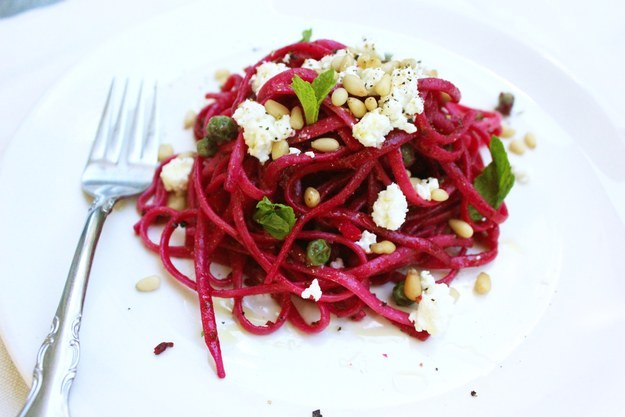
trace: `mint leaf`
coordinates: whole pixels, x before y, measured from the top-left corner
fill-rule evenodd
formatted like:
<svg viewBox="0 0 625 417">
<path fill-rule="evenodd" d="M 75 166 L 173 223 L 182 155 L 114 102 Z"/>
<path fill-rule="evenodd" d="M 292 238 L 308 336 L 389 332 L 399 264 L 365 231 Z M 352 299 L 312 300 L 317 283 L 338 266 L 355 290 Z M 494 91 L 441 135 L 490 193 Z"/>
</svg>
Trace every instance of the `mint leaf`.
<svg viewBox="0 0 625 417">
<path fill-rule="evenodd" d="M 498 209 L 513 186 L 515 179 L 502 141 L 497 136 L 492 136 L 489 148 L 492 158 L 491 163 L 487 165 L 480 175 L 475 178 L 474 183 L 475 188 L 480 194 L 493 208 Z M 481 219 L 482 215 L 472 207 L 470 207 L 470 215 L 473 220 L 477 221 Z"/>
<path fill-rule="evenodd" d="M 293 209 L 289 206 L 281 204 L 274 204 L 265 196 L 262 200 L 257 203 L 255 212 L 253 218 L 256 222 L 263 226 L 264 230 L 274 238 L 282 240 L 290 233 L 296 221 Z"/>
<path fill-rule="evenodd" d="M 325 71 L 320 74 L 313 80 L 312 85 L 314 91 L 317 99 L 317 107 L 320 107 L 322 102 L 335 85 L 336 84 L 335 75 L 335 71 L 332 69 L 330 69 Z"/>
<path fill-rule="evenodd" d="M 319 107 L 317 105 L 317 100 L 315 92 L 311 84 L 295 74 L 292 80 L 292 84 L 291 85 L 299 100 L 303 108 L 307 124 L 312 124 L 317 120 Z"/>
<path fill-rule="evenodd" d="M 300 42 L 310 42 L 310 41 L 312 34 L 312 29 L 311 28 L 304 30 L 302 33 L 302 38 Z"/>
<path fill-rule="evenodd" d="M 334 86 L 336 82 L 334 70 L 330 69 L 320 74 L 313 80 L 312 84 L 304 80 L 300 77 L 296 75 L 293 77 L 291 85 L 303 108 L 307 124 L 311 124 L 316 122 L 318 118 L 319 109 L 324 99 Z"/>
</svg>

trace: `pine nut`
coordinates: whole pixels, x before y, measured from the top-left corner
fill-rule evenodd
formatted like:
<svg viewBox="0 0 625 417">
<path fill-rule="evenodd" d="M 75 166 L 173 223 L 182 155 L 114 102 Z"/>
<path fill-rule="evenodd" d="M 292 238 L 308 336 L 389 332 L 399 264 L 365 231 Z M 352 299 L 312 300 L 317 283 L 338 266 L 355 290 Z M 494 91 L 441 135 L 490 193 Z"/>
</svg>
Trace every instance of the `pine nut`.
<svg viewBox="0 0 625 417">
<path fill-rule="evenodd" d="M 450 287 L 449 289 L 449 293 L 452 298 L 454 298 L 455 302 L 457 302 L 460 296 L 460 294 L 458 290 L 454 287 Z"/>
<path fill-rule="evenodd" d="M 264 106 L 266 112 L 275 118 L 278 119 L 285 115 L 289 115 L 289 110 L 287 107 L 276 101 L 270 99 L 265 102 Z"/>
<path fill-rule="evenodd" d="M 536 148 L 537 143 L 536 141 L 536 137 L 532 132 L 528 133 L 524 136 L 524 140 L 525 144 L 528 148 L 532 149 Z"/>
<path fill-rule="evenodd" d="M 370 249 L 372 253 L 377 254 L 389 254 L 393 253 L 396 249 L 396 245 L 392 242 L 387 240 L 383 240 L 385 241 L 378 242 L 370 245 Z"/>
<path fill-rule="evenodd" d="M 431 199 L 434 201 L 440 202 L 448 200 L 449 196 L 449 194 L 443 189 L 438 188 L 440 189 L 435 189 L 431 191 Z"/>
<path fill-rule="evenodd" d="M 390 92 L 392 84 L 392 79 L 390 75 L 389 74 L 385 74 L 374 88 L 375 93 L 381 96 L 385 96 L 390 94 Z"/>
<path fill-rule="evenodd" d="M 311 142 L 311 147 L 316 150 L 322 152 L 333 152 L 338 150 L 340 146 L 339 142 L 333 138 L 320 138 Z"/>
<path fill-rule="evenodd" d="M 419 273 L 414 269 L 410 269 L 407 274 L 405 279 L 404 286 L 404 294 L 409 300 L 415 301 L 422 293 L 421 278 Z"/>
<path fill-rule="evenodd" d="M 174 155 L 174 150 L 171 144 L 161 144 L 158 149 L 158 161 L 161 162 L 169 158 Z"/>
<path fill-rule="evenodd" d="M 462 238 L 469 238 L 473 236 L 473 230 L 470 224 L 462 220 L 458 219 L 449 219 L 448 223 L 453 232 Z"/>
<path fill-rule="evenodd" d="M 381 66 L 382 65 L 381 60 L 377 57 L 366 54 L 360 54 L 357 60 L 357 66 L 364 69 L 369 68 L 376 68 Z"/>
<path fill-rule="evenodd" d="M 409 59 L 405 59 L 400 62 L 400 66 L 405 67 L 410 67 L 414 69 L 416 69 L 418 64 L 416 60 L 412 58 L 407 58 Z"/>
<path fill-rule="evenodd" d="M 377 108 L 378 106 L 377 100 L 373 97 L 367 97 L 364 102 L 365 106 L 368 111 L 371 111 Z"/>
<path fill-rule="evenodd" d="M 480 272 L 477 277 L 474 286 L 474 291 L 478 294 L 486 294 L 491 291 L 491 285 L 492 287 L 490 275 L 484 272 Z"/>
<path fill-rule="evenodd" d="M 338 69 L 339 72 L 345 71 L 348 67 L 353 66 L 355 62 L 354 58 L 350 55 L 346 54 L 343 59 Z"/>
<path fill-rule="evenodd" d="M 342 72 L 343 71 L 350 66 L 354 65 L 354 61 L 353 57 L 348 54 L 343 54 L 345 55 L 338 55 L 334 57 L 331 63 L 331 68 L 338 72 Z"/>
<path fill-rule="evenodd" d="M 298 130 L 303 128 L 304 124 L 304 120 L 302 111 L 301 107 L 297 106 L 291 110 L 290 119 L 290 124 L 293 129 Z"/>
<path fill-rule="evenodd" d="M 184 193 L 172 193 L 168 195 L 167 203 L 167 207 L 180 211 L 184 210 L 186 207 L 186 194 Z"/>
<path fill-rule="evenodd" d="M 525 148 L 524 143 L 518 140 L 512 140 L 507 148 L 513 153 L 519 155 L 523 155 L 525 151 Z"/>
<path fill-rule="evenodd" d="M 190 158 L 195 158 L 196 154 L 194 151 L 186 151 L 178 154 L 178 157 L 181 158 L 189 157 Z"/>
<path fill-rule="evenodd" d="M 286 140 L 280 140 L 282 141 L 273 142 L 271 152 L 272 160 L 276 160 L 281 157 L 285 155 L 289 154 L 289 146 Z"/>
<path fill-rule="evenodd" d="M 514 136 L 516 132 L 515 129 L 512 128 L 508 126 L 503 126 L 502 129 L 501 135 L 499 135 L 503 138 L 510 138 Z"/>
<path fill-rule="evenodd" d="M 354 116 L 358 118 L 362 118 L 366 113 L 367 111 L 365 106 L 363 102 L 360 100 L 356 98 L 351 97 L 347 99 L 347 104 L 350 110 Z"/>
<path fill-rule="evenodd" d="M 312 187 L 307 187 L 304 193 L 304 201 L 307 207 L 312 208 L 316 207 L 320 202 L 320 194 L 317 189 L 316 189 Z"/>
<path fill-rule="evenodd" d="M 217 82 L 221 85 L 224 84 L 230 75 L 230 71 L 226 69 L 219 69 L 215 71 L 214 77 Z"/>
<path fill-rule="evenodd" d="M 381 66 L 381 67 L 385 72 L 385 73 L 390 75 L 393 71 L 395 69 L 398 67 L 398 61 L 388 61 L 390 62 L 383 63 Z"/>
<path fill-rule="evenodd" d="M 430 69 L 425 72 L 426 75 L 430 77 L 435 77 L 435 78 L 439 76 L 438 70 L 434 69 Z"/>
<path fill-rule="evenodd" d="M 367 95 L 367 90 L 361 78 L 353 74 L 346 74 L 343 78 L 343 86 L 348 93 L 354 96 L 363 97 Z"/>
<path fill-rule="evenodd" d="M 331 101 L 334 106 L 340 107 L 344 105 L 347 101 L 348 97 L 348 93 L 346 89 L 344 88 L 338 88 L 332 93 L 331 97 Z"/>
<path fill-rule="evenodd" d="M 189 110 L 185 115 L 184 119 L 183 124 L 184 129 L 189 129 L 193 127 L 194 127 L 197 118 L 197 114 L 194 110 Z"/>
<path fill-rule="evenodd" d="M 156 290 L 160 287 L 160 277 L 153 275 L 155 276 L 149 276 L 142 279 L 138 281 L 135 285 L 136 289 L 141 292 L 148 292 Z"/>
<path fill-rule="evenodd" d="M 336 55 L 332 60 L 331 64 L 331 68 L 338 72 L 340 72 L 341 64 L 342 66 L 345 56 L 346 55 Z"/>
</svg>

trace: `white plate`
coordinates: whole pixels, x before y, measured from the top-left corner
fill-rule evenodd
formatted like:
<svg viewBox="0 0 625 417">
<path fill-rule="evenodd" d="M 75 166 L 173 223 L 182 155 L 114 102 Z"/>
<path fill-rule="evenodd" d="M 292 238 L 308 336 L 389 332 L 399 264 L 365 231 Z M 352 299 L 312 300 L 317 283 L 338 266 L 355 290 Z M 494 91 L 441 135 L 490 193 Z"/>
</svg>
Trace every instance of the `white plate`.
<svg viewBox="0 0 625 417">
<path fill-rule="evenodd" d="M 511 219 L 504 225 L 499 258 L 487 268 L 494 278 L 494 290 L 482 299 L 471 294 L 471 281 L 477 271 L 467 271 L 455 281 L 462 294 L 451 328 L 444 336 L 421 343 L 384 328 L 374 318 L 363 323 L 337 322 L 322 335 L 304 336 L 288 327 L 269 337 L 244 335 L 221 309 L 219 319 L 227 378 L 218 381 L 201 338 L 196 296 L 168 280 L 157 293 L 141 294 L 133 289 L 136 279 L 162 270 L 156 257 L 145 251 L 131 229 L 138 216 L 129 202 L 107 220 L 96 257 L 82 325 L 82 358 L 71 401 L 72 414 L 85 416 L 126 415 L 304 416 L 319 408 L 328 417 L 424 412 L 433 415 L 517 416 L 532 414 L 614 415 L 625 380 L 623 321 L 625 308 L 619 296 L 625 293 L 623 229 L 598 181 L 597 175 L 620 181 L 625 175 L 616 155 L 623 149 L 610 125 L 582 89 L 544 58 L 509 38 L 458 16 L 408 5 L 393 21 L 374 22 L 370 13 L 343 4 L 333 6 L 333 16 L 345 16 L 370 26 L 331 22 L 320 7 L 308 10 L 277 1 L 273 7 L 255 12 L 253 18 L 239 15 L 244 5 L 221 5 L 218 12 L 208 4 L 195 4 L 157 18 L 111 40 L 78 66 L 44 98 L 10 144 L 0 170 L 0 229 L 3 233 L 0 245 L 0 331 L 21 373 L 29 378 L 37 349 L 49 326 L 88 204 L 79 189 L 79 178 L 112 74 L 155 76 L 163 81 L 163 141 L 175 143 L 178 150 L 191 148 L 189 133 L 179 128 L 185 112 L 202 104 L 202 93 L 215 88 L 212 75 L 217 68 L 240 69 L 272 49 L 297 39 L 302 29 L 313 26 L 314 35 L 356 44 L 362 34 L 373 37 L 382 49 L 421 59 L 458 85 L 468 105 L 492 107 L 500 90 L 512 90 L 517 98 L 514 126 L 521 132 L 534 131 L 540 146 L 522 157 L 512 157 L 512 164 L 529 173 L 529 183 L 516 186 L 509 199 Z M 175 348 L 156 358 L 150 350 L 163 340 L 176 342 Z M 425 16 L 418 27 L 411 24 L 414 15 Z M 224 17 L 237 15 L 236 23 Z"/>
</svg>

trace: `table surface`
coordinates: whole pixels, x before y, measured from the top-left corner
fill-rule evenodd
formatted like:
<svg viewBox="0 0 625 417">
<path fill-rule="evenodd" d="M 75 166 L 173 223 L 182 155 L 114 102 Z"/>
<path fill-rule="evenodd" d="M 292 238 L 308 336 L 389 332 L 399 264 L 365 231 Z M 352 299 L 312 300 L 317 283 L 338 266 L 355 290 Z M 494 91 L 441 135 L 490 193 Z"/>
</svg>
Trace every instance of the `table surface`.
<svg viewBox="0 0 625 417">
<path fill-rule="evenodd" d="M 8 143 L 37 102 L 74 66 L 93 50 L 112 36 L 152 17 L 190 2 L 192 0 L 149 0 L 93 2 L 82 0 L 65 0 L 48 6 L 35 8 L 8 18 L 0 18 L 0 112 L 2 119 L 0 126 L 0 161 Z M 606 0 L 596 0 L 590 8 L 586 2 L 557 0 L 548 3 L 538 0 L 512 1 L 472 0 L 447 0 L 443 6 L 433 0 L 417 0 L 424 5 L 435 4 L 463 14 L 517 38 L 560 65 L 562 69 L 583 84 L 612 120 L 625 142 L 625 108 L 621 101 L 625 94 L 625 85 L 622 81 L 622 75 L 625 71 L 625 24 L 625 3 Z M 25 399 L 27 388 L 14 367 L 4 345 L 0 338 L 0 417 L 14 416 Z M 625 184 L 604 183 L 621 217 L 625 222 Z M 391 10 L 393 4 L 401 1 L 389 1 L 384 4 Z"/>
</svg>

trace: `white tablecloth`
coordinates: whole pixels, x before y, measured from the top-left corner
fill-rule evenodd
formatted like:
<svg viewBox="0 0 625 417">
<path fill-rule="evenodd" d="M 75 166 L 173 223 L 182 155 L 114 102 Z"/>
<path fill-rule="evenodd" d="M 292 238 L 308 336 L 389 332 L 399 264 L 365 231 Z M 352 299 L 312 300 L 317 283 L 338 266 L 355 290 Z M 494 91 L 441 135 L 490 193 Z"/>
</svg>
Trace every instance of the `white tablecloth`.
<svg viewBox="0 0 625 417">
<path fill-rule="evenodd" d="M 0 21 L 0 157 L 19 126 L 42 96 L 73 66 L 92 50 L 114 34 L 151 17 L 189 2 L 191 0 L 111 0 L 104 2 L 80 0 L 66 0 L 50 6 L 34 9 Z M 625 107 L 621 101 L 625 94 L 625 49 L 623 45 L 625 38 L 625 3 L 608 0 L 596 0 L 590 4 L 581 0 L 545 2 L 541 0 L 508 0 L 495 2 L 491 0 L 447 0 L 443 6 L 432 0 L 419 0 L 460 12 L 520 39 L 560 63 L 566 71 L 585 85 L 611 118 L 625 141 Z M 4 345 L 0 339 L 0 417 L 13 417 L 26 397 L 27 388 L 10 360 Z M 614 200 L 625 220 L 625 193 Z M 377 5 L 393 11 L 392 0 Z M 620 183 L 618 190 L 625 190 L 624 185 Z"/>
</svg>

